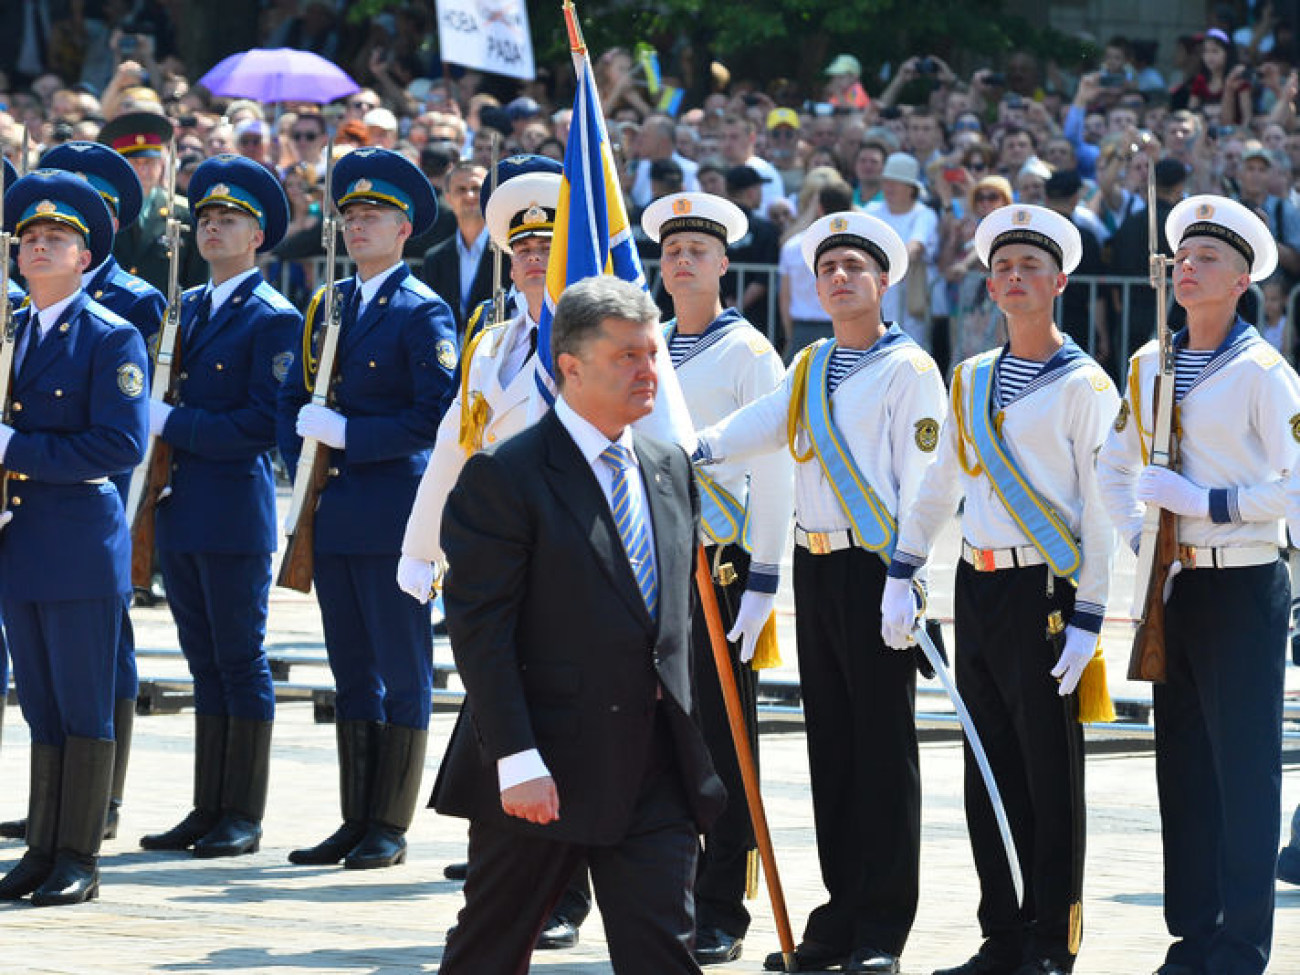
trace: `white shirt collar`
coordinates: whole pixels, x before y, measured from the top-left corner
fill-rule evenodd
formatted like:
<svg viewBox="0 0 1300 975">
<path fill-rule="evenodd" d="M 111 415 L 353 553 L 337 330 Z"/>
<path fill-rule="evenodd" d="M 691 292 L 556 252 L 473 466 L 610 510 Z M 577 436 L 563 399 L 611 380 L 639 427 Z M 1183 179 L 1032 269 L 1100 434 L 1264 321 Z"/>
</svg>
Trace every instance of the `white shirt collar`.
<svg viewBox="0 0 1300 975">
<path fill-rule="evenodd" d="M 209 280 L 207 293 L 210 297 L 210 315 L 214 315 L 219 308 L 226 302 L 240 285 L 252 275 L 261 273 L 257 267 L 253 267 L 228 279 L 219 285 L 214 285 Z"/>
<path fill-rule="evenodd" d="M 50 331 L 67 308 L 81 292 L 79 288 L 63 299 L 43 309 L 38 309 L 34 303 L 31 305 L 32 313 L 36 318 L 40 329 L 40 333 L 42 337 Z"/>
<path fill-rule="evenodd" d="M 598 464 L 604 463 L 600 458 L 605 449 L 609 447 L 612 441 L 593 424 L 574 410 L 562 394 L 556 399 L 554 409 L 557 417 L 575 442 L 587 463 L 594 468 Z M 616 442 L 623 446 L 630 454 L 634 464 L 639 463 L 633 446 L 632 428 L 627 426 Z"/>
<path fill-rule="evenodd" d="M 367 306 L 391 274 L 403 265 L 401 260 L 367 280 L 362 280 L 358 274 L 357 279 L 361 294 L 361 308 Z"/>
</svg>

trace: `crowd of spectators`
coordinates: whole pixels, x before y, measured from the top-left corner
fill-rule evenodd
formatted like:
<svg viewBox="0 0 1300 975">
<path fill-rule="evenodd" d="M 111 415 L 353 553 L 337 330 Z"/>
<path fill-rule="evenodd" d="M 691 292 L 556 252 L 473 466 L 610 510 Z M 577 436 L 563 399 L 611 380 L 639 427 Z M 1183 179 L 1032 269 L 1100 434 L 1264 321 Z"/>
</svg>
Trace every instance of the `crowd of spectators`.
<svg viewBox="0 0 1300 975">
<path fill-rule="evenodd" d="M 826 64 L 814 91 L 783 78 L 764 85 L 744 79 L 739 58 L 729 67 L 714 63 L 707 97 L 664 112 L 657 80 L 631 47 L 598 51 L 596 77 L 633 225 L 648 202 L 669 192 L 698 189 L 730 198 L 749 214 L 752 232 L 734 249 L 726 296 L 790 352 L 828 328 L 798 249 L 802 230 L 822 214 L 858 207 L 890 223 L 907 241 L 913 269 L 887 296 L 884 312 L 947 364 L 1004 340 L 972 243 L 975 223 L 993 210 L 1017 201 L 1042 204 L 1069 216 L 1084 236 L 1084 260 L 1064 301 L 1060 324 L 1114 373 L 1152 331 L 1153 303 L 1147 288 L 1147 168 L 1154 166 L 1159 219 L 1185 193 L 1230 195 L 1255 209 L 1277 236 L 1281 267 L 1246 311 L 1289 357 L 1295 349 L 1286 320 L 1289 293 L 1300 278 L 1300 142 L 1294 26 L 1276 17 L 1265 1 L 1244 29 L 1223 8 L 1201 34 L 1139 41 L 1111 37 L 1091 64 L 1064 67 L 1021 50 L 962 77 L 936 54 L 918 54 L 865 79 L 855 55 L 841 52 Z M 0 148 L 16 162 L 26 127 L 33 161 L 46 146 L 73 139 L 94 139 L 104 121 L 131 110 L 164 113 L 175 125 L 179 190 L 202 159 L 226 151 L 249 156 L 281 175 L 292 210 L 290 233 L 267 261 L 299 302 L 314 284 L 327 134 L 332 128 L 338 150 L 379 145 L 410 155 L 438 188 L 443 206 L 439 224 L 407 249 L 417 260 L 442 245 L 461 293 L 445 296 L 463 315 L 490 285 L 474 262 L 490 261 L 482 222 L 471 217 L 498 132 L 505 152 L 528 151 L 562 158 L 568 137 L 572 83 L 568 65 L 539 66 L 539 81 L 504 88 L 499 79 L 441 64 L 428 4 L 415 2 L 346 28 L 336 2 L 273 0 L 265 4 L 260 44 L 306 48 L 337 61 L 364 87 L 335 106 L 216 100 L 196 82 L 210 65 L 186 65 L 177 55 L 174 0 L 86 0 L 62 11 L 63 0 L 14 0 L 0 20 Z M 1158 71 L 1160 44 L 1170 49 L 1172 70 Z M 654 243 L 639 235 L 644 257 L 654 260 Z"/>
</svg>

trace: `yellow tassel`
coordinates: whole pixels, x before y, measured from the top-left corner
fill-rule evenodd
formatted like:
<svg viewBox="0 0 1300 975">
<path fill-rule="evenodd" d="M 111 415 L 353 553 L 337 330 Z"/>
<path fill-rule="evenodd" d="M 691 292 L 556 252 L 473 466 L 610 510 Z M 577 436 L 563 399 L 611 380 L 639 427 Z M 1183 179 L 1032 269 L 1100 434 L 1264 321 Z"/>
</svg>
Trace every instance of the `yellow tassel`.
<svg viewBox="0 0 1300 975">
<path fill-rule="evenodd" d="M 459 446 L 469 455 L 481 450 L 483 446 L 483 436 L 490 417 L 490 409 L 487 399 L 478 390 L 470 394 L 470 401 L 467 405 L 463 404 L 458 439 Z"/>
<path fill-rule="evenodd" d="M 746 876 L 745 899 L 754 901 L 758 896 L 759 864 L 758 849 L 750 849 L 747 854 L 746 865 Z"/>
<path fill-rule="evenodd" d="M 777 637 L 775 611 L 769 615 L 757 641 L 754 655 L 751 661 L 751 667 L 755 670 L 769 669 L 781 666 L 782 660 L 779 649 Z"/>
<path fill-rule="evenodd" d="M 816 342 L 802 351 L 798 359 L 793 366 L 794 373 L 787 419 L 787 447 L 796 463 L 805 463 L 813 457 L 814 451 L 811 446 L 802 456 L 796 449 L 795 442 L 801 422 L 806 390 L 813 352 Z"/>
<path fill-rule="evenodd" d="M 1093 657 L 1084 671 L 1077 690 L 1079 711 L 1079 722 L 1084 723 L 1107 723 L 1115 721 L 1116 713 L 1109 694 L 1105 660 L 1099 643 Z"/>
</svg>

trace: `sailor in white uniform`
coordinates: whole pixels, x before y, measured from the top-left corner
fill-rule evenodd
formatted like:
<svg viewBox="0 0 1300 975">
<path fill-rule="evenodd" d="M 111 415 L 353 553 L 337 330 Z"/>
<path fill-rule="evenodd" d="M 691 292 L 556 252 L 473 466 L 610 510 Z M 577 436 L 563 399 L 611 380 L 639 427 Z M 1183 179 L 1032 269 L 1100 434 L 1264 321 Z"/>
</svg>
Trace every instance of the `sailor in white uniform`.
<svg viewBox="0 0 1300 975">
<path fill-rule="evenodd" d="M 703 193 L 678 193 L 654 201 L 642 214 L 642 228 L 661 248 L 661 278 L 673 301 L 675 318 L 665 324 L 665 338 L 693 423 L 698 427 L 718 421 L 780 386 L 786 370 L 770 342 L 735 309 L 723 309 L 719 288 L 727 267 L 727 247 L 748 233 L 748 221 L 741 209 L 726 199 Z M 753 748 L 757 748 L 757 667 L 775 664 L 768 652 L 754 657 L 759 638 L 770 625 L 769 647 L 775 649 L 773 609 L 779 578 L 779 564 L 788 535 L 793 504 L 793 464 L 788 451 L 774 451 L 739 462 L 722 463 L 696 473 L 702 507 L 702 540 L 714 577 L 714 588 L 730 644 L 731 663 Z M 705 836 L 695 882 L 697 936 L 694 955 L 701 965 L 725 963 L 739 959 L 751 916 L 743 905 L 748 863 L 755 845 L 741 775 L 703 614 L 698 602 L 692 628 L 700 719 L 715 765 L 729 793 L 727 809 Z"/>
<path fill-rule="evenodd" d="M 1119 409 L 1118 393 L 1104 371 L 1053 322 L 1054 304 L 1081 255 L 1080 233 L 1068 220 L 1043 207 L 1019 205 L 996 210 L 977 227 L 975 247 L 991 273 L 986 287 L 1007 318 L 1010 343 L 960 363 L 953 375 L 950 416 L 933 465 L 913 505 L 904 511 L 882 610 L 886 641 L 905 646 L 915 613 L 908 579 L 925 562 L 940 531 L 965 499 L 961 522 L 963 545 L 955 583 L 956 678 L 998 781 L 1025 875 L 1026 903 L 1018 904 L 990 799 L 968 751 L 965 777 L 966 817 L 981 888 L 978 914 L 985 943 L 974 957 L 943 975 L 1044 975 L 1071 971 L 1081 927 L 1071 933 L 1071 905 L 1082 882 L 1082 731 L 1077 715 L 1068 719 L 1060 697 L 1072 695 L 1095 654 L 1107 599 L 1114 537 L 1095 476 L 1094 460 Z M 1052 614 L 1064 640 L 1046 636 Z M 1105 684 L 1098 662 L 1092 676 Z"/>
<path fill-rule="evenodd" d="M 801 971 L 840 965 L 853 972 L 896 972 L 916 910 L 919 862 L 920 777 L 914 717 L 915 655 L 892 652 L 880 639 L 879 598 L 894 545 L 897 512 L 908 508 L 934 455 L 945 410 L 945 389 L 933 360 L 896 325 L 880 321 L 880 297 L 907 273 L 906 249 L 898 235 L 883 222 L 861 213 L 836 213 L 813 223 L 802 240 L 805 261 L 815 274 L 820 301 L 832 319 L 834 336 L 804 349 L 778 389 L 699 434 L 702 459 L 737 461 L 771 450 L 789 451 L 796 461 L 794 582 L 798 652 L 819 859 L 828 900 L 812 912 L 796 953 Z M 784 970 L 780 953 L 765 959 L 767 970 Z"/>
<path fill-rule="evenodd" d="M 1173 941 L 1159 975 L 1257 975 L 1269 961 L 1274 913 L 1274 874 L 1280 830 L 1281 720 L 1290 591 L 1286 566 L 1278 551 L 1285 544 L 1286 484 L 1300 453 L 1300 380 L 1279 354 L 1236 314 L 1237 300 L 1253 281 L 1265 280 L 1277 264 L 1277 244 L 1253 212 L 1226 197 L 1196 196 L 1179 203 L 1166 218 L 1166 235 L 1174 252 L 1174 298 L 1187 312 L 1187 329 L 1174 334 L 1178 471 L 1149 466 L 1155 381 L 1159 370 L 1159 349 L 1152 341 L 1131 358 L 1123 408 L 1098 462 L 1106 504 L 1124 540 L 1136 545 L 1146 506 L 1154 504 L 1177 515 L 1179 553 L 1165 605 L 1166 683 L 1155 685 L 1156 763 L 1164 848 L 1164 917 Z"/>
</svg>

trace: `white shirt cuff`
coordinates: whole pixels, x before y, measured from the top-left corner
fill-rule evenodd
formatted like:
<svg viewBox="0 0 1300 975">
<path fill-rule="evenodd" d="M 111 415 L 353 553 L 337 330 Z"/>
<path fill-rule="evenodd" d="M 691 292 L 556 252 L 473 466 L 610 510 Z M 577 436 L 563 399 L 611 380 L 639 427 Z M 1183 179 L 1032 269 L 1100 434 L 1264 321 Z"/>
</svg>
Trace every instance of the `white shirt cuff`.
<svg viewBox="0 0 1300 975">
<path fill-rule="evenodd" d="M 548 777 L 550 773 L 543 761 L 538 750 L 533 748 L 498 759 L 498 770 L 499 790 L 503 792 L 512 787 L 531 780 Z"/>
<path fill-rule="evenodd" d="M 4 424 L 0 424 L 0 464 L 2 464 L 10 441 L 15 432 L 14 428 Z"/>
</svg>

